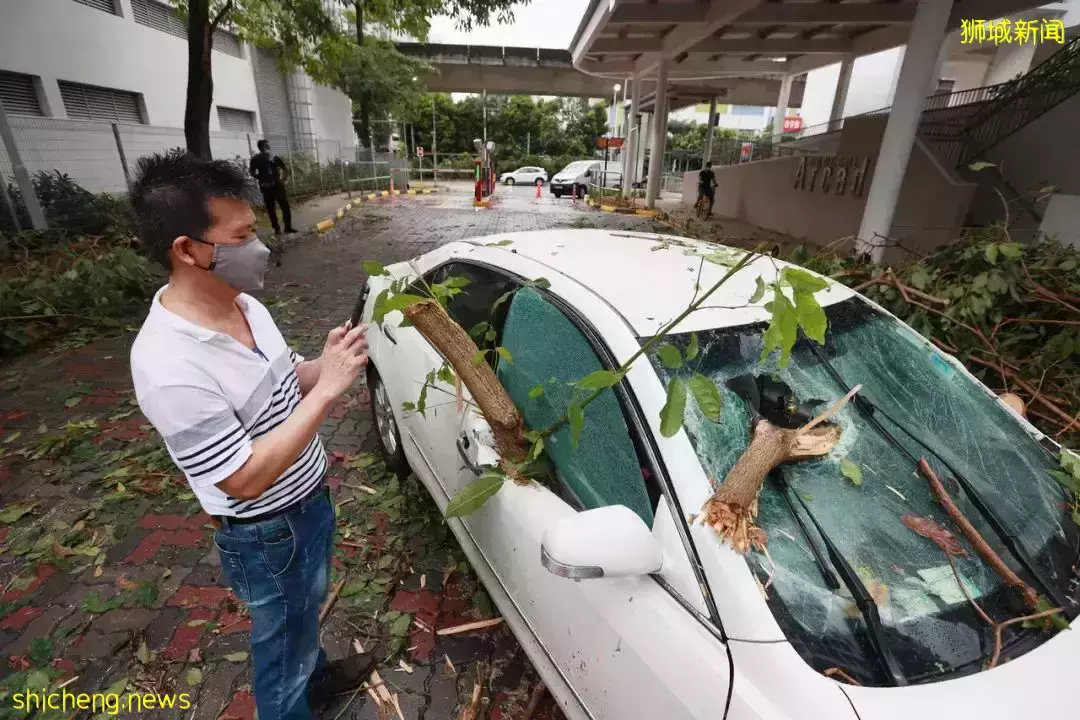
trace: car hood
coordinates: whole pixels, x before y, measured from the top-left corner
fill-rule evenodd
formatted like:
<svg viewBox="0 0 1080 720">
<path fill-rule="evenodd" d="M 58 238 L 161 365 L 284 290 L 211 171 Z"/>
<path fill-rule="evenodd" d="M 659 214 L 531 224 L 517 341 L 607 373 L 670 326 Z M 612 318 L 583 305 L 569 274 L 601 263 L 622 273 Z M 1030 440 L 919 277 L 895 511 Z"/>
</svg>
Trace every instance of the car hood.
<svg viewBox="0 0 1080 720">
<path fill-rule="evenodd" d="M 1075 669 L 1080 663 L 1080 629 L 1059 631 L 1053 638 L 1020 657 L 992 669 L 962 677 L 900 688 L 880 688 L 844 685 L 844 689 L 856 710 L 860 720 L 909 720 L 913 718 L 948 718 L 952 720 L 987 720 L 1024 717 L 1037 718 L 1070 717 L 1075 714 L 1075 701 L 1068 690 L 1075 681 Z"/>
</svg>

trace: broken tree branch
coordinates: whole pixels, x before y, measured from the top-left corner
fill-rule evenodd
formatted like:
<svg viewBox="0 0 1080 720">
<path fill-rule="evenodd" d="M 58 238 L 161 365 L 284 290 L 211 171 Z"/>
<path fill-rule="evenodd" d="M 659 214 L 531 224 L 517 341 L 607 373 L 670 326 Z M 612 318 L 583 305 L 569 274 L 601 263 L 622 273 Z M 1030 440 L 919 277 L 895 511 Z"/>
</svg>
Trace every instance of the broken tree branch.
<svg viewBox="0 0 1080 720">
<path fill-rule="evenodd" d="M 503 617 L 497 617 L 446 628 L 439 629 L 436 634 L 441 636 L 457 634 L 477 630 L 484 629 L 501 624 L 503 621 Z"/>
<path fill-rule="evenodd" d="M 967 518 L 949 495 L 925 458 L 919 460 L 918 469 L 928 483 L 932 493 L 980 557 L 1009 585 L 1017 590 L 1029 608 L 1038 609 L 1038 594 L 1018 576 L 990 546 L 981 534 Z"/>
<path fill-rule="evenodd" d="M 513 462 L 521 462 L 527 455 L 530 445 L 524 436 L 525 428 L 523 418 L 492 368 L 485 362 L 473 363 L 479 349 L 465 330 L 449 316 L 436 300 L 425 300 L 408 306 L 403 312 L 416 328 L 449 362 L 458 376 L 470 392 L 491 428 L 499 454 Z"/>
<path fill-rule="evenodd" d="M 1014 618 L 994 626 L 995 641 L 994 646 L 995 650 L 988 665 L 989 669 L 995 667 L 999 659 L 1002 645 L 1002 631 L 1007 627 L 1014 624 L 1030 620 L 1034 620 L 1053 615 L 1062 612 L 1062 608 L 1055 608 L 1029 615 Z"/>
<path fill-rule="evenodd" d="M 332 608 L 341 592 L 346 582 L 346 577 L 343 575 L 341 579 L 335 584 L 331 593 L 324 604 L 320 612 L 319 619 L 320 626 Z"/>
</svg>

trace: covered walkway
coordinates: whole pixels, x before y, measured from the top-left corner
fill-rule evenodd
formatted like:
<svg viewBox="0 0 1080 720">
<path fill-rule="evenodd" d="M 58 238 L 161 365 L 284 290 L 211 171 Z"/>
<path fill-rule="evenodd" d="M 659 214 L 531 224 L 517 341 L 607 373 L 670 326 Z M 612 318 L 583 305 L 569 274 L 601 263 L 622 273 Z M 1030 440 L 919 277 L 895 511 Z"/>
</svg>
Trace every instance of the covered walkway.
<svg viewBox="0 0 1080 720">
<path fill-rule="evenodd" d="M 841 71 L 830 117 L 839 122 L 856 58 L 900 45 L 907 45 L 896 84 L 895 99 L 881 138 L 856 241 L 857 249 L 880 261 L 892 222 L 926 97 L 931 94 L 945 56 L 945 37 L 966 19 L 991 19 L 1033 8 L 1041 3 L 1031 0 L 923 0 L 848 2 L 767 2 L 763 0 L 706 0 L 698 3 L 675 0 L 592 0 L 569 49 L 573 64 L 580 71 L 630 88 L 623 176 L 637 181 L 646 143 L 653 158 L 663 158 L 667 139 L 667 116 L 676 97 L 711 97 L 711 116 L 715 117 L 716 95 L 711 94 L 718 84 L 736 78 L 776 83 L 776 117 L 782 119 L 792 104 L 801 76 L 813 69 L 840 62 Z M 649 163 L 645 204 L 655 208 L 661 186 L 662 162 Z M 705 157 L 711 156 L 713 123 L 710 119 Z M 774 140 L 783 131 L 776 122 Z M 622 184 L 627 193 L 632 181 Z"/>
</svg>

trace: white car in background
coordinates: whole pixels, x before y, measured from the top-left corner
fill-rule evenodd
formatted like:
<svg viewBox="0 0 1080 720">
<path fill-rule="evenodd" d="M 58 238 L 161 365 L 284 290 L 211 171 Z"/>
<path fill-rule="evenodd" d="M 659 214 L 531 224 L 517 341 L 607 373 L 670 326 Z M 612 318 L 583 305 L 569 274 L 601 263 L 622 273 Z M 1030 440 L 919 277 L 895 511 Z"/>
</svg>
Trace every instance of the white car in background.
<svg viewBox="0 0 1080 720">
<path fill-rule="evenodd" d="M 547 172 L 542 168 L 531 166 L 525 166 L 511 172 L 503 173 L 500 177 L 500 182 L 507 185 L 523 184 L 534 185 L 542 185 L 547 182 L 548 178 Z"/>
<path fill-rule="evenodd" d="M 913 458 L 926 457 L 993 546 L 1071 621 L 1075 616 L 1078 529 L 1068 518 L 1062 490 L 1048 475 L 1058 449 L 963 368 L 890 314 L 837 282 L 816 294 L 830 322 L 824 347 L 801 338 L 786 369 L 760 359 L 768 299 L 750 303 L 759 276 L 768 284 L 786 264 L 761 257 L 737 273 L 667 339 L 685 348 L 694 332 L 701 352 L 677 371 L 644 357 L 587 408 L 580 443 L 573 449 L 563 428 L 545 444 L 559 481 L 554 486 L 506 484 L 473 515 L 447 521 L 508 624 L 568 718 L 597 720 L 909 720 L 916 718 L 959 720 L 1076 717 L 1072 686 L 1080 658 L 1080 633 L 1010 627 L 1004 632 L 1003 663 L 986 671 L 994 635 L 961 593 L 945 557 L 933 542 L 909 530 L 901 518 L 910 514 L 950 523 L 915 470 Z M 598 230 L 549 230 L 451 242 L 415 260 L 429 284 L 454 276 L 470 281 L 446 308 L 465 329 L 489 321 L 514 362 L 493 359 L 496 372 L 531 428 L 543 427 L 566 412 L 572 383 L 596 370 L 617 368 L 661 327 L 729 269 L 700 259 L 718 246 L 678 238 Z M 397 311 L 372 324 L 373 299 L 394 279 L 413 275 L 404 262 L 367 281 L 352 320 L 369 322 L 370 359 L 368 381 L 381 444 L 392 470 L 414 470 L 443 511 L 451 498 L 497 460 L 487 425 L 475 411 L 459 412 L 453 385 L 438 384 L 423 415 L 403 410 L 444 358 Z M 789 427 L 836 400 L 855 384 L 863 384 L 859 399 L 833 416 L 843 436 L 829 457 L 779 467 L 761 490 L 758 523 L 767 532 L 769 554 L 736 555 L 708 528 L 690 521 L 748 444 L 751 419 L 760 416 Z M 723 388 L 722 418 L 713 424 L 688 400 L 684 428 L 669 438 L 660 433 L 659 418 L 669 378 L 696 372 L 712 378 Z M 997 621 L 1026 613 L 998 576 L 970 554 L 954 558 L 970 594 Z M 861 466 L 863 482 L 854 485 L 839 470 L 842 459 Z"/>
</svg>

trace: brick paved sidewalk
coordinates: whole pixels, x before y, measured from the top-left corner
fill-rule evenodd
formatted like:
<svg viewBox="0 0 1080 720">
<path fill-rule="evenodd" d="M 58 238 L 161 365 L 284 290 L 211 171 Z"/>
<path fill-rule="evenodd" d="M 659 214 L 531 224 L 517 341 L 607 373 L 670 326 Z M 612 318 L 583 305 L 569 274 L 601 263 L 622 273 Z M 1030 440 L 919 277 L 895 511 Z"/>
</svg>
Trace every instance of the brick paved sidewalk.
<svg viewBox="0 0 1080 720">
<path fill-rule="evenodd" d="M 0 366 L 0 658 L 0 691 L 63 684 L 72 692 L 125 688 L 127 692 L 190 693 L 191 710 L 156 710 L 151 717 L 251 719 L 254 712 L 248 654 L 249 621 L 240 602 L 220 584 L 220 570 L 207 519 L 137 408 L 130 386 L 128 354 L 138 319 L 125 332 L 76 348 L 61 346 Z M 492 616 L 495 612 L 429 497 L 414 477 L 400 482 L 381 470 L 366 391 L 359 385 L 336 405 L 321 431 L 333 458 L 329 475 L 340 517 L 335 577 L 346 583 L 324 627 L 323 642 L 332 658 L 351 653 L 354 640 L 386 659 L 381 674 L 407 718 L 455 719 L 478 671 L 486 673 L 487 718 L 517 718 L 538 677 L 506 628 L 438 638 L 434 629 Z M 650 230 L 649 222 L 572 208 L 540 208 L 508 196 L 502 209 L 474 212 L 447 198 L 405 198 L 390 206 L 365 208 L 323 237 L 301 237 L 285 252 L 281 268 L 272 268 L 262 298 L 297 352 L 317 356 L 327 332 L 349 316 L 362 281 L 361 260 L 372 258 L 387 263 L 414 256 L 448 240 L 518 230 L 586 224 Z M 377 718 L 375 704 L 364 694 L 342 699 L 326 717 Z M 550 707 L 536 717 L 553 717 Z"/>
</svg>

